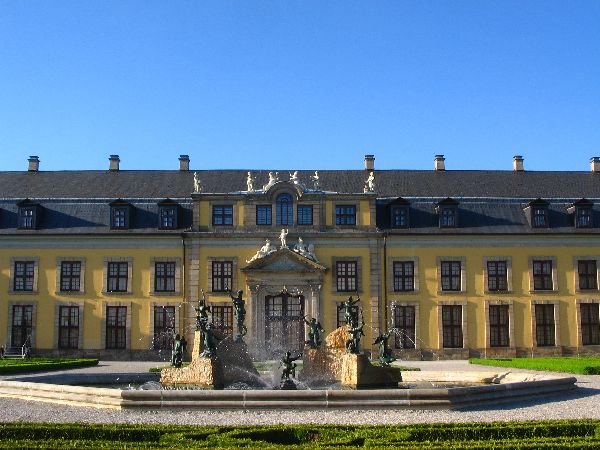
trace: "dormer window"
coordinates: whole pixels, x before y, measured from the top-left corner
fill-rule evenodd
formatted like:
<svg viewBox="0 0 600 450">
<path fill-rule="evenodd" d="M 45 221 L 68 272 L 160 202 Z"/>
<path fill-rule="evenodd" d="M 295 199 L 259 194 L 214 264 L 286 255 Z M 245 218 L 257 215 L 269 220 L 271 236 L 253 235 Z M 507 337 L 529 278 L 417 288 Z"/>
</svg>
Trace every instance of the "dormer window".
<svg viewBox="0 0 600 450">
<path fill-rule="evenodd" d="M 392 201 L 389 205 L 390 217 L 390 224 L 392 228 L 409 228 L 409 207 L 410 203 L 406 200 L 400 197 Z"/>
<path fill-rule="evenodd" d="M 37 225 L 37 216 L 39 205 L 36 204 L 27 199 L 17 204 L 18 208 L 18 229 L 35 229 Z"/>
<path fill-rule="evenodd" d="M 583 198 L 572 204 L 567 210 L 569 213 L 574 215 L 574 224 L 576 228 L 593 228 L 593 202 Z"/>
<path fill-rule="evenodd" d="M 159 229 L 176 229 L 178 226 L 179 205 L 175 202 L 169 199 L 166 199 L 158 203 L 159 211 L 159 223 L 158 225 Z"/>
<path fill-rule="evenodd" d="M 110 225 L 111 229 L 128 229 L 130 226 L 130 210 L 131 206 L 129 203 L 122 200 L 118 200 L 110 203 Z"/>
<path fill-rule="evenodd" d="M 439 216 L 439 226 L 442 228 L 454 228 L 458 226 L 458 203 L 455 199 L 447 198 L 436 204 L 436 210 Z"/>
<path fill-rule="evenodd" d="M 530 224 L 532 228 L 549 228 L 549 219 L 548 202 L 539 198 L 527 204 L 525 210 L 528 215 L 528 219 Z"/>
</svg>

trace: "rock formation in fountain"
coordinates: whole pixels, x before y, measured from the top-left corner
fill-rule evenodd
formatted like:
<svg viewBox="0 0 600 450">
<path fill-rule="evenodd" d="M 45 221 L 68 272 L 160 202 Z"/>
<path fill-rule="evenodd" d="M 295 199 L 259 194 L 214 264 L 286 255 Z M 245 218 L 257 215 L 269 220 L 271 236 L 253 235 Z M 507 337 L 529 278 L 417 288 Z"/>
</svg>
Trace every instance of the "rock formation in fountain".
<svg viewBox="0 0 600 450">
<path fill-rule="evenodd" d="M 366 355 L 347 353 L 346 348 L 346 343 L 349 338 L 348 326 L 344 326 L 335 330 L 325 338 L 325 346 L 321 348 L 305 348 L 303 359 L 303 368 L 299 377 L 303 381 L 316 385 L 338 382 L 345 386 L 356 388 L 394 387 L 402 380 L 400 369 L 396 368 L 373 366 Z"/>
<path fill-rule="evenodd" d="M 202 331 L 196 330 L 194 337 L 194 346 L 191 363 L 185 368 L 166 368 L 161 371 L 160 384 L 168 386 L 193 386 L 204 388 L 222 389 L 226 385 L 236 382 L 243 382 L 251 385 L 257 383 L 259 375 L 253 364 L 248 352 L 246 344 L 242 341 L 235 341 L 229 337 L 223 338 L 218 345 L 215 354 L 211 357 L 201 356 L 201 347 Z"/>
</svg>

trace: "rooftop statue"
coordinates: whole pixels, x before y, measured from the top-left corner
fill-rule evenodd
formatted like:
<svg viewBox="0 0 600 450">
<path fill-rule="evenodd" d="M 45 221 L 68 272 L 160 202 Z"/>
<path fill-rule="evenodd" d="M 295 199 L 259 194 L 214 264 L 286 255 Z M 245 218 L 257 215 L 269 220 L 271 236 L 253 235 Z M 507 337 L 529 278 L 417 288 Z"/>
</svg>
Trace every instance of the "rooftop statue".
<svg viewBox="0 0 600 450">
<path fill-rule="evenodd" d="M 374 171 L 370 171 L 369 175 L 365 183 L 364 192 L 374 192 L 375 190 L 375 178 Z"/>
<path fill-rule="evenodd" d="M 279 177 L 278 172 L 274 172 L 270 171 L 269 174 L 269 179 L 267 184 L 263 186 L 263 190 L 267 190 L 277 182 L 279 181 Z"/>
<path fill-rule="evenodd" d="M 247 181 L 246 179 L 247 185 L 247 191 L 250 192 L 254 192 L 254 179 L 250 170 L 247 173 Z"/>
<path fill-rule="evenodd" d="M 255 261 L 257 259 L 261 258 L 270 254 L 276 251 L 276 247 L 272 245 L 269 239 L 266 239 L 264 244 L 251 259 L 246 261 L 248 263 Z"/>
<path fill-rule="evenodd" d="M 283 228 L 280 233 L 280 236 L 281 248 L 288 248 L 286 241 L 286 238 L 288 234 L 288 229 Z"/>
<path fill-rule="evenodd" d="M 317 259 L 314 253 L 314 245 L 312 244 L 306 245 L 301 237 L 298 237 L 298 242 L 293 247 L 293 251 L 313 261 L 317 262 Z"/>
<path fill-rule="evenodd" d="M 298 172 L 297 170 L 290 174 L 290 182 L 295 183 L 293 184 L 299 185 L 300 183 L 300 181 L 298 176 Z"/>
<path fill-rule="evenodd" d="M 311 177 L 313 181 L 313 185 L 315 190 L 318 190 L 320 186 L 320 179 L 318 171 L 315 170 L 314 175 Z"/>
<path fill-rule="evenodd" d="M 200 179 L 198 172 L 194 172 L 194 177 L 193 181 L 194 185 L 194 192 L 196 192 L 197 193 L 202 191 L 202 187 Z"/>
</svg>

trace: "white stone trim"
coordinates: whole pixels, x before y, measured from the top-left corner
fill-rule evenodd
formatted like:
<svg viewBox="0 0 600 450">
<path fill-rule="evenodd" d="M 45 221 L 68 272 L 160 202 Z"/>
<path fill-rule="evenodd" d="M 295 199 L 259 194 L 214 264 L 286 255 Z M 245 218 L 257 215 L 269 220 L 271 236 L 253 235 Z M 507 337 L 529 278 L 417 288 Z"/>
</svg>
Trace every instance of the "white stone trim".
<svg viewBox="0 0 600 450">
<path fill-rule="evenodd" d="M 530 256 L 528 260 L 529 280 L 529 287 L 530 293 L 539 293 L 546 294 L 550 292 L 558 292 L 557 260 L 557 256 Z M 549 260 L 552 264 L 552 290 L 535 290 L 534 286 L 533 265 L 534 261 L 547 261 Z"/>
<path fill-rule="evenodd" d="M 182 292 L 182 272 L 181 257 L 152 257 L 150 260 L 150 295 L 155 296 L 180 296 Z M 155 280 L 155 264 L 158 262 L 171 262 L 175 263 L 175 282 L 174 286 L 175 290 L 171 292 L 158 291 L 154 290 L 156 285 Z"/>
<path fill-rule="evenodd" d="M 55 308 L 54 330 L 53 349 L 59 349 L 59 340 L 60 318 L 60 306 L 73 306 L 78 307 L 79 311 L 79 315 L 78 336 L 78 345 L 77 349 L 84 349 L 83 343 L 84 327 L 84 306 L 85 302 L 82 300 L 75 300 L 71 301 L 55 301 Z M 70 262 L 73 259 L 69 259 Z"/>
<path fill-rule="evenodd" d="M 437 272 L 438 290 L 438 294 L 445 295 L 456 295 L 460 293 L 467 293 L 466 266 L 466 257 L 462 256 L 439 256 L 436 258 Z M 442 290 L 442 275 L 441 266 L 442 262 L 461 262 L 461 270 L 460 274 L 461 280 L 461 287 L 460 291 L 446 291 Z"/>
<path fill-rule="evenodd" d="M 10 258 L 9 273 L 9 282 L 8 293 L 12 295 L 34 295 L 39 293 L 38 287 L 39 273 L 39 264 L 40 258 L 37 256 L 18 256 Z M 33 291 L 18 291 L 14 290 L 15 264 L 17 262 L 33 262 L 34 266 Z"/>
<path fill-rule="evenodd" d="M 56 261 L 55 278 L 56 282 L 55 286 L 55 295 L 79 295 L 85 293 L 85 278 L 86 258 L 81 256 L 65 257 L 60 256 L 56 257 Z M 62 262 L 80 262 L 80 282 L 78 291 L 61 291 Z"/>
<path fill-rule="evenodd" d="M 491 256 L 489 257 L 484 257 L 483 260 L 484 282 L 484 294 L 502 294 L 511 293 L 513 290 L 512 256 Z M 506 262 L 507 280 L 507 290 L 503 291 L 489 291 L 488 266 L 488 262 L 502 262 L 502 261 Z"/>
<path fill-rule="evenodd" d="M 573 259 L 574 285 L 574 289 L 576 293 L 594 293 L 598 291 L 600 287 L 600 256 L 574 256 Z M 579 261 L 596 261 L 596 289 L 589 289 L 581 290 L 579 287 L 579 276 L 578 267 Z"/>
<path fill-rule="evenodd" d="M 437 306 L 438 326 L 438 349 L 442 350 L 447 349 L 443 345 L 443 327 L 442 312 L 443 306 L 461 306 L 462 320 L 462 328 L 463 342 L 462 349 L 468 349 L 467 306 L 467 300 L 449 300 L 447 301 L 440 301 Z M 454 348 L 448 348 L 450 350 L 457 350 Z"/>
<path fill-rule="evenodd" d="M 388 257 L 387 264 L 388 268 L 386 276 L 386 282 L 387 290 L 390 295 L 411 295 L 418 294 L 420 289 L 419 274 L 419 256 L 408 256 L 406 257 Z M 394 262 L 413 262 L 413 284 L 414 288 L 413 291 L 394 291 Z"/>
<path fill-rule="evenodd" d="M 131 301 L 102 301 L 101 331 L 101 349 L 118 351 L 121 350 L 127 350 L 131 348 L 131 328 L 132 320 L 131 316 L 132 312 Z M 126 330 L 125 349 L 106 349 L 106 337 L 107 315 L 107 307 L 116 307 L 118 306 L 124 306 L 127 308 L 126 317 Z"/>
<path fill-rule="evenodd" d="M 103 280 L 102 293 L 109 296 L 118 295 L 116 296 L 132 294 L 132 286 L 133 282 L 132 278 L 133 270 L 133 257 L 105 257 L 103 263 L 104 267 L 103 272 Z M 108 262 L 128 262 L 128 269 L 127 290 L 124 292 L 109 292 L 107 288 L 108 272 Z"/>
<path fill-rule="evenodd" d="M 531 309 L 530 314 L 531 318 L 532 344 L 533 348 L 538 348 L 537 339 L 536 326 L 536 322 L 535 305 L 546 305 L 550 304 L 554 305 L 554 315 L 555 337 L 555 343 L 554 348 L 561 348 L 560 331 L 560 307 L 559 309 L 560 302 L 557 300 L 531 300 Z M 552 348 L 552 346 L 542 346 L 541 349 L 548 348 Z"/>
</svg>

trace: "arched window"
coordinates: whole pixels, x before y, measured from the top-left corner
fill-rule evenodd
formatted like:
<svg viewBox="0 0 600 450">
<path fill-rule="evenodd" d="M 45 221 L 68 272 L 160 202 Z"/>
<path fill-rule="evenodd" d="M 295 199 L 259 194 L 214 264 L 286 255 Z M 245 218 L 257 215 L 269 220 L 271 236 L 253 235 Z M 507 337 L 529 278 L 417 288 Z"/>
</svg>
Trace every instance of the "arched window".
<svg viewBox="0 0 600 450">
<path fill-rule="evenodd" d="M 277 225 L 293 225 L 293 197 L 289 194 L 283 193 L 278 196 L 276 200 L 276 210 L 277 216 L 276 221 Z"/>
</svg>

